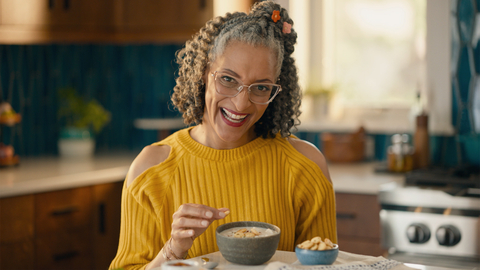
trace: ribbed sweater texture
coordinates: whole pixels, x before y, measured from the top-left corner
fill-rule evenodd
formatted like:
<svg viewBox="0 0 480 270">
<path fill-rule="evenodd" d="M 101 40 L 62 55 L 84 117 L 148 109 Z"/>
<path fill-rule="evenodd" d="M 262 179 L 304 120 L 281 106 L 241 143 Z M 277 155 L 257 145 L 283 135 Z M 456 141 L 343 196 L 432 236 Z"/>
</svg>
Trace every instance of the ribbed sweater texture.
<svg viewBox="0 0 480 270">
<path fill-rule="evenodd" d="M 141 269 L 156 256 L 170 236 L 173 213 L 184 203 L 202 204 L 216 208 L 228 207 L 232 212 L 224 219 L 213 222 L 205 232 L 196 239 L 188 253 L 190 258 L 218 251 L 215 235 L 215 229 L 222 224 L 235 221 L 260 221 L 273 224 L 281 228 L 281 238 L 278 246 L 278 250 L 293 251 L 296 244 L 316 236 L 326 237 L 337 243 L 334 193 L 332 184 L 327 180 L 318 165 L 297 151 L 287 140 L 279 135 L 272 139 L 258 138 L 243 146 L 234 149 L 224 150 L 212 149 L 197 142 L 190 137 L 191 127 L 177 132 L 155 145 L 169 145 L 171 149 L 169 156 L 165 161 L 148 169 L 140 175 L 127 187 L 125 181 L 122 197 L 121 231 L 117 254 L 109 268 Z"/>
</svg>

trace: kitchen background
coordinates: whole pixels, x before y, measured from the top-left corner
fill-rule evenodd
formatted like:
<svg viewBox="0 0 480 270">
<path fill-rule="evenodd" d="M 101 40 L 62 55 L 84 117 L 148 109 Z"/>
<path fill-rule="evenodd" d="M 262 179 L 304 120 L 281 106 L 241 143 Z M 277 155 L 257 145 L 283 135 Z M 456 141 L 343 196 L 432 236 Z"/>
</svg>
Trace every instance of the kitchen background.
<svg viewBox="0 0 480 270">
<path fill-rule="evenodd" d="M 0 115 L 0 148 L 12 144 L 20 159 L 20 166 L 0 168 L 0 269 L 106 269 L 115 255 L 118 245 L 121 195 L 125 176 L 133 157 L 145 146 L 158 140 L 161 134 L 154 128 L 142 129 L 135 120 L 150 118 L 162 120 L 181 117 L 170 104 L 170 95 L 175 84 L 175 53 L 182 45 L 213 14 L 225 13 L 215 11 L 217 4 L 236 3 L 249 7 L 255 0 L 184 0 L 178 1 L 152 0 L 29 0 L 27 6 L 24 1 L 0 0 L 0 99 L 9 102 L 22 120 L 9 126 Z M 324 10 L 312 8 L 342 2 L 389 3 L 396 2 L 425 3 L 437 16 L 430 30 L 441 33 L 441 42 L 431 42 L 426 48 L 434 49 L 433 58 L 442 60 L 435 78 L 448 78 L 451 83 L 437 84 L 429 101 L 448 98 L 447 106 L 443 103 L 438 107 L 448 112 L 430 122 L 436 125 L 439 118 L 452 130 L 442 131 L 431 125 L 430 150 L 433 164 L 454 166 L 480 163 L 480 0 L 392 0 L 388 1 L 304 0 L 276 0 L 289 5 L 291 9 L 303 6 L 295 26 L 307 36 L 319 30 L 316 24 L 307 32 L 300 22 L 305 17 L 324 18 Z M 392 199 L 396 197 L 379 193 L 385 187 L 399 186 L 400 195 L 407 202 L 393 202 L 422 212 L 394 211 L 411 214 L 412 222 L 426 222 L 418 219 L 419 214 L 429 215 L 432 207 L 438 210 L 441 201 L 445 207 L 438 216 L 452 219 L 453 224 L 462 229 L 462 243 L 449 249 L 438 247 L 445 253 L 477 240 L 478 216 L 471 217 L 474 230 L 467 230 L 458 223 L 460 216 L 453 208 L 452 215 L 445 214 L 453 199 L 471 203 L 464 213 L 478 213 L 478 196 L 467 199 L 467 195 L 447 196 L 442 190 L 437 198 L 410 186 L 403 190 L 409 174 L 378 172 L 377 162 L 333 163 L 328 166 L 334 182 L 337 218 L 338 243 L 343 251 L 376 256 L 384 256 L 397 245 L 383 245 L 382 229 L 390 228 L 381 224 L 382 198 Z M 63 125 L 56 112 L 64 103 L 57 91 L 70 86 L 86 99 L 95 98 L 111 113 L 111 121 L 96 136 L 96 156 L 90 159 L 76 159 L 60 158 L 58 145 Z M 410 121 L 387 107 L 379 111 L 390 116 L 375 129 L 366 128 L 367 135 L 372 139 L 374 151 L 368 160 L 385 161 L 392 134 L 399 132 L 416 132 L 390 119 Z M 353 131 L 357 124 L 349 126 L 331 120 L 326 124 L 321 116 L 314 121 L 304 121 L 296 135 L 313 143 L 323 150 L 322 134 Z M 420 239 L 406 239 L 406 226 L 393 234 L 408 242 L 406 250 L 410 255 L 413 247 L 420 251 L 423 246 L 412 243 Z M 312 45 L 305 58 L 310 59 L 325 51 Z M 450 175 L 440 169 L 441 178 L 434 167 L 434 180 L 450 180 Z M 477 184 L 475 176 L 466 179 L 461 173 L 459 183 Z M 428 247 L 436 244 L 433 234 Z M 305 51 L 300 43 L 296 51 Z M 430 224 L 432 233 L 438 228 Z M 316 74 L 316 70 L 301 68 Z M 404 262 L 413 262 L 411 257 Z M 410 112 L 409 106 L 403 112 Z"/>
<path fill-rule="evenodd" d="M 5 144 L 13 144 L 16 153 L 22 157 L 41 156 L 53 156 L 58 154 L 57 142 L 61 129 L 57 114 L 59 102 L 58 90 L 67 87 L 74 87 L 83 97 L 97 99 L 112 115 L 111 121 L 96 137 L 96 152 L 125 151 L 137 152 L 144 146 L 158 140 L 157 131 L 136 129 L 133 124 L 135 118 L 167 118 L 178 117 L 179 113 L 171 105 L 169 97 L 175 83 L 175 52 L 182 47 L 181 43 L 171 42 L 164 44 L 131 44 L 127 45 L 81 44 L 0 45 L 0 98 L 9 102 L 16 111 L 22 115 L 22 120 L 17 126 L 2 126 L 2 139 Z M 459 163 L 467 163 L 480 164 L 480 128 L 474 124 L 478 122 L 480 106 L 480 43 L 472 42 L 473 35 L 478 29 L 480 0 L 458 0 L 458 9 L 452 10 L 452 122 L 457 134 L 450 136 L 438 136 L 434 135 L 430 136 L 432 164 L 455 165 Z M 386 160 L 386 149 L 390 143 L 391 134 L 377 134 L 370 134 L 374 139 L 374 160 Z M 320 133 L 300 132 L 296 136 L 311 141 L 322 149 Z"/>
</svg>

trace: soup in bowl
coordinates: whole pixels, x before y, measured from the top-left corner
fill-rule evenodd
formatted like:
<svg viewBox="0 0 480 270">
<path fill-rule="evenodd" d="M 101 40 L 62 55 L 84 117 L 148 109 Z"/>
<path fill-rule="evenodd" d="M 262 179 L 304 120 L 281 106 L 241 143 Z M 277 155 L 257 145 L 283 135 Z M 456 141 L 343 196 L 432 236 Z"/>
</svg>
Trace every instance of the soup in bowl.
<svg viewBox="0 0 480 270">
<path fill-rule="evenodd" d="M 238 264 L 249 265 L 260 265 L 270 260 L 275 253 L 279 243 L 281 231 L 279 227 L 268 223 L 253 221 L 242 221 L 240 222 L 233 222 L 220 225 L 216 230 L 216 240 L 221 254 L 227 261 Z"/>
</svg>

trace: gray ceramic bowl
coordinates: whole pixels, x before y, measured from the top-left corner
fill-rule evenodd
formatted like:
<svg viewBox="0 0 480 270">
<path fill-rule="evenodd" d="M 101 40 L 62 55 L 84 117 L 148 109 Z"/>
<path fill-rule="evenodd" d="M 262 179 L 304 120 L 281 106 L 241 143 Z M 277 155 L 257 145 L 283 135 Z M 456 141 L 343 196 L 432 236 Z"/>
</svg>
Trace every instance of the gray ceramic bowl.
<svg viewBox="0 0 480 270">
<path fill-rule="evenodd" d="M 298 259 L 302 265 L 329 265 L 333 263 L 336 259 L 338 255 L 339 249 L 336 243 L 333 248 L 328 250 L 313 250 L 303 249 L 296 247 L 295 252 Z"/>
<path fill-rule="evenodd" d="M 238 264 L 247 265 L 259 265 L 264 263 L 271 259 L 277 249 L 280 238 L 280 228 L 274 225 L 262 222 L 250 221 L 244 221 L 240 222 L 233 222 L 220 225 L 216 230 L 216 241 L 222 255 L 227 261 Z M 223 231 L 235 227 L 257 227 L 270 229 L 276 232 L 275 234 L 267 236 L 251 238 L 239 238 L 229 237 L 219 234 Z"/>
</svg>

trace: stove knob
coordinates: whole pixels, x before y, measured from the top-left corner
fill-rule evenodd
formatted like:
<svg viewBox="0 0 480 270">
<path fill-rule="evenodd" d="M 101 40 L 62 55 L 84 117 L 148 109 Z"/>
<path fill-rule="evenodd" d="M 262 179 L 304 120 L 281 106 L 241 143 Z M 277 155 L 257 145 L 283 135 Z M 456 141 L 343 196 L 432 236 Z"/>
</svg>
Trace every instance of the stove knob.
<svg viewBox="0 0 480 270">
<path fill-rule="evenodd" d="M 461 239 L 461 234 L 460 232 L 455 226 L 451 225 L 444 225 L 440 227 L 439 227 L 436 232 L 436 237 L 439 244 L 445 246 L 453 246 L 459 243 Z"/>
<path fill-rule="evenodd" d="M 420 223 L 412 223 L 407 229 L 407 236 L 408 238 L 411 243 L 418 243 L 418 244 L 427 242 L 430 238 L 430 232 L 429 228 L 425 225 Z"/>
</svg>

